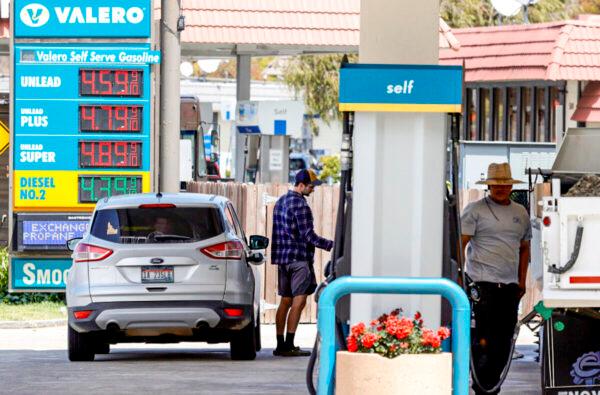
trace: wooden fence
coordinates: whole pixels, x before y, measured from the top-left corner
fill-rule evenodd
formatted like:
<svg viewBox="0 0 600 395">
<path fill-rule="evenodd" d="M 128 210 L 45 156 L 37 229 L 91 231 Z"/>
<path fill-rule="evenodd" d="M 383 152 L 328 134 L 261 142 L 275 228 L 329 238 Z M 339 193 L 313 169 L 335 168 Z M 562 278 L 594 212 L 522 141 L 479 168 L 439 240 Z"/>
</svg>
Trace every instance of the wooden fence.
<svg viewBox="0 0 600 395">
<path fill-rule="evenodd" d="M 259 234 L 271 238 L 273 210 L 276 200 L 292 187 L 288 184 L 246 184 L 202 182 L 190 182 L 187 187 L 188 192 L 212 194 L 224 196 L 231 200 L 238 214 L 247 235 Z M 318 235 L 333 240 L 335 232 L 335 222 L 338 204 L 339 186 L 321 185 L 307 199 L 313 213 L 315 231 Z M 270 262 L 270 247 L 267 251 L 267 261 L 259 267 L 262 272 L 262 280 L 261 299 L 265 301 L 261 319 L 262 323 L 275 323 L 275 309 L 280 300 L 277 294 L 277 267 Z M 321 282 L 324 278 L 323 273 L 325 266 L 330 259 L 332 253 L 317 249 L 315 255 L 315 261 L 314 265 L 317 282 Z M 316 323 L 316 305 L 312 296 L 311 296 L 300 322 L 311 323 Z"/>
<path fill-rule="evenodd" d="M 232 201 L 247 235 L 257 234 L 271 237 L 272 228 L 273 208 L 276 200 L 292 187 L 288 184 L 250 184 L 199 182 L 189 182 L 187 191 L 225 196 Z M 313 194 L 307 199 L 313 211 L 315 232 L 321 236 L 330 239 L 334 239 L 336 217 L 338 206 L 339 186 L 322 185 L 316 188 Z M 275 323 L 275 309 L 280 300 L 277 294 L 277 267 L 270 263 L 270 247 L 267 251 L 267 260 L 260 268 L 262 275 L 261 299 L 265 301 L 261 319 L 262 323 Z M 528 313 L 540 298 L 540 292 L 533 280 L 528 278 L 528 291 L 523 299 L 522 310 L 524 314 Z M 324 279 L 323 271 L 332 253 L 317 249 L 315 255 L 315 262 L 314 267 L 318 283 Z M 470 189 L 461 191 L 460 201 L 462 210 L 469 203 L 483 198 L 485 192 L 480 189 Z M 311 296 L 300 322 L 309 323 L 316 323 L 316 304 Z"/>
</svg>

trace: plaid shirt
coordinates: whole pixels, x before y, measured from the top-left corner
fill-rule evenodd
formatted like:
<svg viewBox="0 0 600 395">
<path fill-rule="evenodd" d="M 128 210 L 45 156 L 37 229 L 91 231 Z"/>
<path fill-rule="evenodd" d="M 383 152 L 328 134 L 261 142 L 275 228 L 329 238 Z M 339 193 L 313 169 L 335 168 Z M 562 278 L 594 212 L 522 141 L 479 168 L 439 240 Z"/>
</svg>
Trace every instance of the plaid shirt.
<svg viewBox="0 0 600 395">
<path fill-rule="evenodd" d="M 294 262 L 301 261 L 313 262 L 315 247 L 327 250 L 332 250 L 333 242 L 319 236 L 314 232 L 312 212 L 305 198 L 300 193 L 290 190 L 287 194 L 279 198 L 274 208 L 273 220 L 272 247 L 271 251 L 273 264 L 284 265 Z"/>
</svg>

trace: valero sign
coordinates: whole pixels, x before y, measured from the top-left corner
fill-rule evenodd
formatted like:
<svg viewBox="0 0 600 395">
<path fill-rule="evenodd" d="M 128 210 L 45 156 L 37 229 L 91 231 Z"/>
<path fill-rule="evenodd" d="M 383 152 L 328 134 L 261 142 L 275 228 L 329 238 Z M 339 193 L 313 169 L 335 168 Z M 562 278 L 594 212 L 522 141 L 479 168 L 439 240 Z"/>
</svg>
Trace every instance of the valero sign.
<svg viewBox="0 0 600 395">
<path fill-rule="evenodd" d="M 462 111 L 463 71 L 461 66 L 358 64 L 345 64 L 340 71 L 339 104 L 340 111 L 402 112 L 432 112 L 455 113 Z"/>
<path fill-rule="evenodd" d="M 38 37 L 137 37 L 141 38 L 150 37 L 150 30 L 152 14 L 151 0 L 41 0 L 37 1 L 25 0 L 15 0 L 15 38 Z"/>
</svg>

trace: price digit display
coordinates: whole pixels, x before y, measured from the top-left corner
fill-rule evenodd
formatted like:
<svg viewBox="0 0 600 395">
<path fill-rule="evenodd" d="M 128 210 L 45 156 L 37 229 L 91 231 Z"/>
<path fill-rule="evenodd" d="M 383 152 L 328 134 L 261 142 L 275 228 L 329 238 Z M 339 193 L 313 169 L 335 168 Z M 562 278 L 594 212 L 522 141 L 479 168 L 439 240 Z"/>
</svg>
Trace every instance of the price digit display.
<svg viewBox="0 0 600 395">
<path fill-rule="evenodd" d="M 79 162 L 81 168 L 137 168 L 141 167 L 141 147 L 142 143 L 137 141 L 79 141 Z"/>
<path fill-rule="evenodd" d="M 82 175 L 78 177 L 78 194 L 80 203 L 94 203 L 103 198 L 119 195 L 141 193 L 142 189 L 142 176 L 130 176 L 120 175 L 116 176 L 108 175 Z"/>
<path fill-rule="evenodd" d="M 143 71 L 131 69 L 80 69 L 79 74 L 79 92 L 80 96 L 108 96 L 131 97 L 142 97 L 142 81 Z"/>
<path fill-rule="evenodd" d="M 143 107 L 139 106 L 99 105 L 79 105 L 79 130 L 83 132 L 141 132 L 141 124 Z"/>
</svg>

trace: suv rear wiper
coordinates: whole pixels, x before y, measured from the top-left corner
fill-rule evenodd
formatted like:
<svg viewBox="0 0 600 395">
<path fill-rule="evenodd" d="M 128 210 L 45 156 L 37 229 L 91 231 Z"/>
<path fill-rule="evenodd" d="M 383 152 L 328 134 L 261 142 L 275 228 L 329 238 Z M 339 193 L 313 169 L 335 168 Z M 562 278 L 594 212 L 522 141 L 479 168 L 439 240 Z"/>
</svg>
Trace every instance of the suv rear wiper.
<svg viewBox="0 0 600 395">
<path fill-rule="evenodd" d="M 150 238 L 148 238 L 148 241 L 167 241 L 171 240 L 176 241 L 182 241 L 189 240 L 192 238 L 190 237 L 181 235 L 163 234 L 156 234 L 158 235 L 154 235 Z"/>
</svg>

